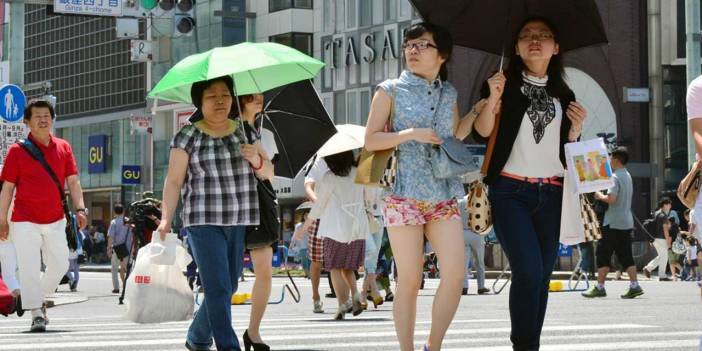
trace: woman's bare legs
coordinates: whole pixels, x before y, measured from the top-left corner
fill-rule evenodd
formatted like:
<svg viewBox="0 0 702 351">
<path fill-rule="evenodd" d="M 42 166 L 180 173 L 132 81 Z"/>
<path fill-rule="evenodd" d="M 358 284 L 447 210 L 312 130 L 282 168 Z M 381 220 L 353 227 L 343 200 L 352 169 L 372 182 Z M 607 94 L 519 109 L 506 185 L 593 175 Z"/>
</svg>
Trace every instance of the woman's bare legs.
<svg viewBox="0 0 702 351">
<path fill-rule="evenodd" d="M 254 343 L 263 343 L 259 332 L 259 328 L 271 293 L 272 279 L 272 263 L 273 251 L 271 247 L 265 247 L 256 249 L 250 250 L 251 257 L 254 265 L 255 279 L 252 291 L 251 304 L 251 311 L 248 329 L 248 335 Z"/>
<path fill-rule="evenodd" d="M 426 225 L 428 239 L 437 256 L 440 269 L 440 283 L 435 295 L 432 308 L 432 323 L 427 345 L 432 350 L 439 350 L 446 332 L 452 321 L 460 301 L 465 271 L 465 256 L 463 230 L 460 220 L 448 220 L 446 221 L 431 222 Z"/>
<path fill-rule="evenodd" d="M 421 281 L 423 257 L 423 246 L 424 226 L 397 226 L 388 228 L 389 237 L 395 260 L 398 274 L 396 285 L 396 289 L 393 306 L 393 317 L 397 336 L 402 351 L 414 351 L 414 335 L 416 315 L 416 302 Z"/>
</svg>

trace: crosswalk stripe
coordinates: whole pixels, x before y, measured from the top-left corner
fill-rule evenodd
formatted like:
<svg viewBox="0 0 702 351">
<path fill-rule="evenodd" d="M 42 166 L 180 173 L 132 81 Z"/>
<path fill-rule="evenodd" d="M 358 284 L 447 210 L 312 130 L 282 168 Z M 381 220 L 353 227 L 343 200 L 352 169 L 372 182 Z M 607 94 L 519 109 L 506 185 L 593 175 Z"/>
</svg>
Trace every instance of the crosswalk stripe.
<svg viewBox="0 0 702 351">
<path fill-rule="evenodd" d="M 609 350 L 630 350 L 659 349 L 677 349 L 681 347 L 695 347 L 699 345 L 699 340 L 695 339 L 680 339 L 676 340 L 640 341 L 610 343 L 612 342 L 602 343 L 568 344 L 561 344 L 541 345 L 539 350 L 546 351 L 586 351 Z M 512 346 L 499 346 L 495 347 L 481 347 L 459 348 L 443 348 L 444 350 L 457 351 L 512 351 Z"/>
<path fill-rule="evenodd" d="M 124 333 L 113 330 L 39 334 L 25 333 L 17 335 L 7 335 L 2 337 L 3 342 L 8 344 L 26 342 L 29 338 L 36 344 L 40 344 L 45 341 L 52 342 L 61 337 L 70 337 L 71 341 L 94 341 L 95 335 L 99 335 L 101 341 L 117 341 L 127 338 L 138 338 L 143 341 L 153 338 L 163 338 L 167 336 L 181 339 L 186 333 L 186 329 L 163 329 L 156 330 L 132 331 L 128 333 Z M 692 331 L 649 332 L 651 330 L 627 330 L 623 332 L 617 329 L 615 333 L 583 333 L 575 335 L 570 334 L 560 335 L 552 335 L 548 332 L 540 338 L 542 342 L 563 340 L 570 341 L 582 340 L 593 341 L 598 341 L 622 339 L 630 339 L 643 340 L 648 338 L 667 337 L 699 337 L 700 332 Z M 497 339 L 493 336 L 489 337 L 478 337 L 462 338 L 452 335 L 448 335 L 445 344 L 455 344 L 460 342 L 466 344 L 494 343 Z M 362 335 L 369 345 L 378 343 L 369 341 L 366 333 L 362 330 L 356 330 L 355 336 Z M 381 331 L 394 333 L 393 326 L 383 328 L 372 328 L 376 332 Z M 268 341 L 285 341 L 289 339 L 275 340 L 264 333 L 264 338 Z M 428 335 L 428 331 L 418 331 L 415 335 L 419 337 Z M 328 342 L 334 342 L 326 338 L 318 341 L 323 342 L 328 346 L 335 345 Z M 320 334 L 304 333 L 299 336 L 316 337 Z M 238 328 L 240 337 L 245 327 Z M 392 337 L 380 336 L 384 339 L 396 340 Z M 307 345 L 311 348 L 319 347 L 319 343 L 315 345 Z M 504 338 L 504 342 L 508 342 L 508 338 Z M 301 345 L 295 345 L 297 349 Z"/>
<path fill-rule="evenodd" d="M 109 331 L 113 333 L 152 332 L 159 332 L 173 330 L 174 328 L 187 329 L 191 321 L 185 321 L 181 322 L 173 322 L 158 324 L 115 323 L 71 324 L 58 324 L 50 323 L 48 328 L 56 330 L 60 330 L 67 328 L 89 327 L 92 329 L 99 329 L 98 333 L 105 331 Z M 343 321 L 333 321 L 330 319 L 317 319 L 317 321 L 322 323 L 309 323 L 269 324 L 275 320 L 268 319 L 264 319 L 260 329 L 267 329 L 310 328 L 342 328 L 366 326 L 393 326 L 393 321 L 382 321 L 356 318 Z M 507 322 L 507 320 L 495 319 L 486 319 L 482 320 L 454 320 L 453 324 L 469 324 L 490 323 Z M 65 332 L 53 332 L 52 335 L 68 334 L 72 335 L 81 334 L 91 334 L 95 331 L 67 331 Z M 24 324 L 12 327 L 0 327 L 0 329 L 6 330 L 19 329 L 26 329 L 28 324 Z M 238 320 L 233 323 L 234 326 L 244 327 L 248 325 L 248 321 L 244 320 Z M 417 325 L 426 325 L 431 324 L 431 321 L 418 321 Z M 119 327 L 132 327 L 133 329 L 126 328 L 110 329 L 108 327 L 112 328 Z M 315 320 L 305 319 L 299 321 L 310 322 Z M 284 319 L 280 319 L 276 321 L 282 321 L 291 322 L 290 320 Z M 159 328 L 162 326 L 171 326 L 168 328 Z"/>
<path fill-rule="evenodd" d="M 141 346 L 170 345 L 183 342 L 179 338 L 159 339 L 135 339 L 130 340 L 113 340 L 87 341 L 53 342 L 42 343 L 40 346 L 54 349 L 61 348 L 99 347 Z M 362 335 L 363 343 L 369 338 L 387 338 L 394 341 L 395 331 L 391 328 L 381 331 L 362 331 L 356 330 L 349 332 L 324 332 L 324 338 L 318 340 L 327 344 L 332 340 L 352 340 Z M 545 326 L 543 330 L 547 332 L 556 331 L 577 331 L 600 330 L 612 330 L 650 328 L 655 327 L 635 324 L 609 324 L 607 325 Z M 460 330 L 452 329 L 448 331 L 447 338 L 458 335 L 474 335 L 500 333 L 506 333 L 510 332 L 510 327 L 499 327 L 495 328 L 467 329 Z M 320 334 L 296 334 L 267 336 L 265 341 L 270 342 L 301 341 L 310 340 L 312 336 L 320 336 Z M 29 345 L 25 342 L 14 343 L 4 342 L 0 346 L 0 350 L 20 349 L 24 350 L 38 347 L 35 342 Z M 416 330 L 415 336 L 425 336 L 429 335 L 429 330 Z M 104 330 L 99 331 L 101 335 L 108 335 L 116 331 Z M 340 342 L 329 346 L 344 345 L 350 345 L 354 343 Z M 147 331 L 154 333 L 160 332 L 152 329 Z M 56 332 L 48 336 L 57 337 Z M 285 330 L 290 330 L 290 326 L 286 326 Z M 127 334 L 131 336 L 136 333 L 131 332 Z M 73 334 L 66 333 L 65 337 Z M 300 349 L 300 344 L 295 346 Z M 38 334 L 29 334 L 34 336 Z"/>
</svg>

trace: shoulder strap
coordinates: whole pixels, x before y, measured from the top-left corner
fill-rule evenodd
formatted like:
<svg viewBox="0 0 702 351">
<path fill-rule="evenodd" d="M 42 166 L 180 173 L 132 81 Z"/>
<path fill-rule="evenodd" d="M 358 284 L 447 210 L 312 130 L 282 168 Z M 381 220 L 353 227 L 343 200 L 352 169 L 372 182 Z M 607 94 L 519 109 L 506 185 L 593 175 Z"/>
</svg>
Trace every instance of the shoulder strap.
<svg viewBox="0 0 702 351">
<path fill-rule="evenodd" d="M 61 200 L 65 211 L 66 209 L 66 204 L 63 187 L 60 183 L 56 174 L 51 168 L 46 161 L 42 152 L 31 140 L 27 139 L 18 140 L 18 144 L 25 150 L 29 153 L 31 157 L 40 163 L 46 171 L 51 177 L 54 182 L 59 193 L 59 197 Z"/>
<path fill-rule="evenodd" d="M 495 115 L 495 119 L 494 126 L 489 138 L 482 167 L 481 168 L 481 174 L 486 177 L 488 170 L 489 166 L 494 149 L 495 144 L 500 122 L 501 111 Z"/>
<path fill-rule="evenodd" d="M 395 115 L 395 107 L 396 83 L 393 81 L 390 85 L 389 93 L 391 101 L 391 105 L 390 114 L 387 122 L 386 123 L 385 132 L 392 132 L 393 130 L 393 123 L 392 125 Z"/>
</svg>

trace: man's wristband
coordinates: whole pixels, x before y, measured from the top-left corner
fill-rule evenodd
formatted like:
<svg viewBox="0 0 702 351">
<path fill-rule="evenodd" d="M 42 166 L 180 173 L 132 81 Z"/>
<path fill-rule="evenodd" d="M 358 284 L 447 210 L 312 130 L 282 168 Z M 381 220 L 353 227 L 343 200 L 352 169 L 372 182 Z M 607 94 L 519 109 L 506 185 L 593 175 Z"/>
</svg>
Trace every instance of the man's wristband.
<svg viewBox="0 0 702 351">
<path fill-rule="evenodd" d="M 87 216 L 89 214 L 89 210 L 86 208 L 79 208 L 81 209 L 76 209 L 76 212 L 83 212 L 83 214 Z"/>
</svg>

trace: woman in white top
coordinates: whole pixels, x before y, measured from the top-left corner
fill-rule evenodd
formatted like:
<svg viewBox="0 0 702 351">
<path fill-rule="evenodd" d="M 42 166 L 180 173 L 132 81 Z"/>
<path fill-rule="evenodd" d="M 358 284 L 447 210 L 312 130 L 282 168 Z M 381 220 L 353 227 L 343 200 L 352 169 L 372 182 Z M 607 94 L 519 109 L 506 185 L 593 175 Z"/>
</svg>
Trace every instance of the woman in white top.
<svg viewBox="0 0 702 351">
<path fill-rule="evenodd" d="M 354 271 L 363 265 L 365 254 L 365 243 L 369 229 L 365 203 L 365 187 L 355 184 L 356 169 L 354 156 L 351 151 L 328 156 L 324 159 L 330 169 L 315 187 L 317 198 L 308 217 L 303 226 L 295 231 L 294 238 L 298 241 L 317 218 L 325 218 L 320 222 L 319 233 L 324 236 L 324 265 L 326 270 L 330 271 L 339 306 L 334 318 L 341 321 L 348 309 L 347 302 L 351 291 L 353 305 L 352 309 L 354 317 L 363 311 L 356 283 Z"/>
<path fill-rule="evenodd" d="M 560 229 L 562 194 L 562 179 L 565 168 L 564 144 L 579 139 L 586 112 L 575 100 L 574 94 L 565 82 L 557 30 L 546 18 L 531 18 L 524 21 L 514 39 L 515 55 L 511 58 L 508 72 L 496 74 L 488 80 L 489 92 L 484 86 L 483 97 L 488 99 L 473 127 L 483 137 L 489 136 L 495 127 L 496 112 L 501 112 L 495 144 L 485 180 L 490 187 L 489 196 L 491 201 L 495 232 L 509 260 L 512 273 L 510 292 L 511 339 L 514 350 L 538 350 L 547 303 L 549 282 L 557 255 Z"/>
</svg>

